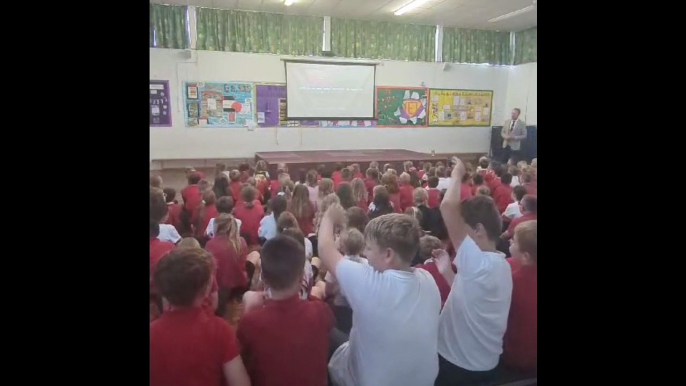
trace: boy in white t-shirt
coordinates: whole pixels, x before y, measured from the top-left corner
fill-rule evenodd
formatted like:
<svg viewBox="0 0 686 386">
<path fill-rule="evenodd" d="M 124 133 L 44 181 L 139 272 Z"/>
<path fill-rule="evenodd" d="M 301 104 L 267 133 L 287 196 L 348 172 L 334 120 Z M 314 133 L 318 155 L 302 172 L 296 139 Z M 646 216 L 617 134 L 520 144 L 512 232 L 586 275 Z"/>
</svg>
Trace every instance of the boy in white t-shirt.
<svg viewBox="0 0 686 386">
<path fill-rule="evenodd" d="M 389 214 L 374 218 L 365 228 L 365 252 L 369 265 L 360 264 L 344 258 L 337 249 L 334 239 L 334 223 L 342 222 L 343 210 L 339 205 L 328 209 L 322 221 L 319 231 L 319 256 L 337 281 L 353 311 L 353 324 L 349 338 L 337 329 L 332 332 L 330 347 L 332 354 L 329 364 L 329 374 L 334 385 L 339 386 L 432 386 L 438 372 L 437 344 L 438 340 L 438 321 L 441 304 L 439 292 L 434 280 L 428 272 L 410 267 L 411 262 L 418 249 L 421 230 L 415 218 L 406 215 Z"/>
<path fill-rule="evenodd" d="M 512 220 L 522 216 L 520 208 L 520 203 L 523 198 L 527 193 L 526 187 L 519 185 L 513 188 L 512 197 L 515 202 L 508 204 L 506 210 L 502 213 L 503 221 L 508 222 Z"/>
<path fill-rule="evenodd" d="M 452 182 L 440 206 L 441 212 L 450 238 L 457 253 L 454 263 L 457 268 L 457 275 L 453 272 L 448 254 L 440 249 L 433 252 L 434 259 L 441 273 L 453 287 L 440 316 L 438 348 L 440 369 L 435 386 L 455 386 L 488 383 L 497 377 L 496 369 L 502 349 L 512 295 L 512 273 L 504 255 L 495 249 L 502 226 L 502 219 L 492 198 L 485 196 L 474 196 L 460 203 L 460 182 L 465 172 L 463 164 L 455 157 L 456 165 L 452 174 Z"/>
</svg>

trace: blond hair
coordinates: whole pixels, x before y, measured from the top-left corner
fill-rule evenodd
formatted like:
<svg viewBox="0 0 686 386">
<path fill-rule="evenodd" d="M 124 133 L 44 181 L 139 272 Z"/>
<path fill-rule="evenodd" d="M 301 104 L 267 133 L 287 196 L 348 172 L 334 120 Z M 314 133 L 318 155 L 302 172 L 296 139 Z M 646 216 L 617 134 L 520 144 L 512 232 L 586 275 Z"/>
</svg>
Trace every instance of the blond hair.
<svg viewBox="0 0 686 386">
<path fill-rule="evenodd" d="M 214 232 L 216 236 L 226 236 L 231 246 L 233 247 L 237 254 L 240 253 L 241 243 L 240 236 L 238 232 L 238 228 L 237 223 L 234 217 L 229 214 L 223 213 L 215 218 L 214 225 L 215 229 Z"/>
<path fill-rule="evenodd" d="M 413 194 L 413 199 L 415 206 L 421 205 L 427 201 L 428 201 L 428 194 L 426 190 L 423 188 L 419 187 L 414 189 Z"/>
<path fill-rule="evenodd" d="M 490 189 L 485 185 L 480 185 L 477 189 L 476 191 L 477 195 L 489 196 L 490 198 Z"/>
<path fill-rule="evenodd" d="M 370 221 L 365 229 L 365 242 L 373 241 L 380 249 L 389 248 L 399 255 L 402 261 L 408 264 L 412 261 L 419 247 L 419 240 L 421 236 L 421 229 L 416 219 L 412 217 L 402 214 L 393 213 L 380 216 Z"/>
<path fill-rule="evenodd" d="M 319 183 L 318 193 L 320 198 L 323 198 L 333 193 L 334 183 L 332 179 L 328 178 L 323 178 Z"/>
<path fill-rule="evenodd" d="M 419 242 L 420 244 L 419 252 L 419 256 L 422 261 L 426 261 L 428 259 L 432 257 L 433 250 L 438 249 L 444 249 L 443 242 L 442 244 L 441 240 L 434 236 L 424 235 L 426 236 L 421 237 Z"/>
<path fill-rule="evenodd" d="M 521 223 L 514 229 L 514 237 L 517 242 L 520 251 L 529 254 L 534 264 L 537 264 L 537 220 L 529 220 Z"/>
<path fill-rule="evenodd" d="M 368 192 L 366 188 L 365 184 L 363 180 L 359 178 L 354 178 L 351 182 L 353 197 L 357 203 L 364 201 L 365 203 L 368 199 Z"/>
<path fill-rule="evenodd" d="M 345 255 L 352 256 L 356 256 L 361 254 L 365 247 L 364 236 L 358 229 L 353 228 L 349 228 L 341 232 L 339 242 Z"/>
<path fill-rule="evenodd" d="M 328 209 L 330 207 L 336 205 L 340 205 L 340 199 L 335 193 L 331 193 L 323 198 L 319 203 L 318 210 L 315 221 L 316 233 L 318 233 L 319 227 L 321 223 L 321 219 Z"/>
<path fill-rule="evenodd" d="M 185 237 L 178 243 L 177 248 L 201 248 L 201 246 L 197 239 L 193 237 Z"/>
</svg>

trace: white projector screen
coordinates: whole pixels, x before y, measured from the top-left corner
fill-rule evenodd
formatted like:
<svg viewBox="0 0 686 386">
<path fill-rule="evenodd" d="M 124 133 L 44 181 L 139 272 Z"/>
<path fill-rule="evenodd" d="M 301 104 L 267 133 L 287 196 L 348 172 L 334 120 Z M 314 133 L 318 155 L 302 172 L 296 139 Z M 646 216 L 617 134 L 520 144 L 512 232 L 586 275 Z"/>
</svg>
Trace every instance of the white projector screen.
<svg viewBox="0 0 686 386">
<path fill-rule="evenodd" d="M 286 61 L 287 105 L 287 119 L 292 120 L 367 120 L 374 119 L 375 93 L 375 64 L 349 64 L 327 63 L 297 62 Z"/>
</svg>

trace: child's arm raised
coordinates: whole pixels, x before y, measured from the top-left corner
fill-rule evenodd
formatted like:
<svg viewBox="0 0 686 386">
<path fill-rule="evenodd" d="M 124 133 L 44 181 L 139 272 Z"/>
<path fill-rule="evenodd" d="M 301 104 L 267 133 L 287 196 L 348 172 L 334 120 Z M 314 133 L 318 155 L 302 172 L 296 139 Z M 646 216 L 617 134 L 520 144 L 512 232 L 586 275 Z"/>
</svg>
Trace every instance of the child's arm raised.
<svg viewBox="0 0 686 386">
<path fill-rule="evenodd" d="M 464 166 L 460 160 L 453 156 L 453 161 L 455 165 L 452 172 L 451 178 L 451 182 L 440 205 L 440 210 L 451 241 L 456 251 L 459 250 L 462 243 L 467 235 L 466 226 L 460 213 L 461 189 L 461 182 L 465 172 Z"/>
<path fill-rule="evenodd" d="M 343 257 L 336 246 L 334 235 L 334 229 L 335 223 L 343 218 L 344 214 L 342 208 L 338 205 L 333 205 L 327 210 L 322 218 L 318 236 L 318 247 L 319 257 L 332 275 L 336 276 L 336 267 Z"/>
</svg>

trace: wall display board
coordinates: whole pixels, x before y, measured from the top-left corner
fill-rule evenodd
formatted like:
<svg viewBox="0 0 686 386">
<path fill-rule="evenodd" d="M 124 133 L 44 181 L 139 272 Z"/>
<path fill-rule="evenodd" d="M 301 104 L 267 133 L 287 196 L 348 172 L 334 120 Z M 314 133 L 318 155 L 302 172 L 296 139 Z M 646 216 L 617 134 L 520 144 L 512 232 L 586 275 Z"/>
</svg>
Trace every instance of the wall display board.
<svg viewBox="0 0 686 386">
<path fill-rule="evenodd" d="M 245 127 L 250 120 L 254 120 L 254 87 L 253 83 L 237 82 L 184 82 L 184 116 L 187 127 L 214 127 L 218 128 L 237 127 Z"/>
<path fill-rule="evenodd" d="M 377 126 L 400 126 L 425 127 L 427 124 L 427 106 L 428 90 L 424 88 L 402 87 L 377 87 L 376 108 Z"/>
<path fill-rule="evenodd" d="M 490 126 L 493 109 L 493 91 L 487 90 L 465 90 L 435 89 L 431 88 L 429 95 L 429 126 Z"/>
</svg>

